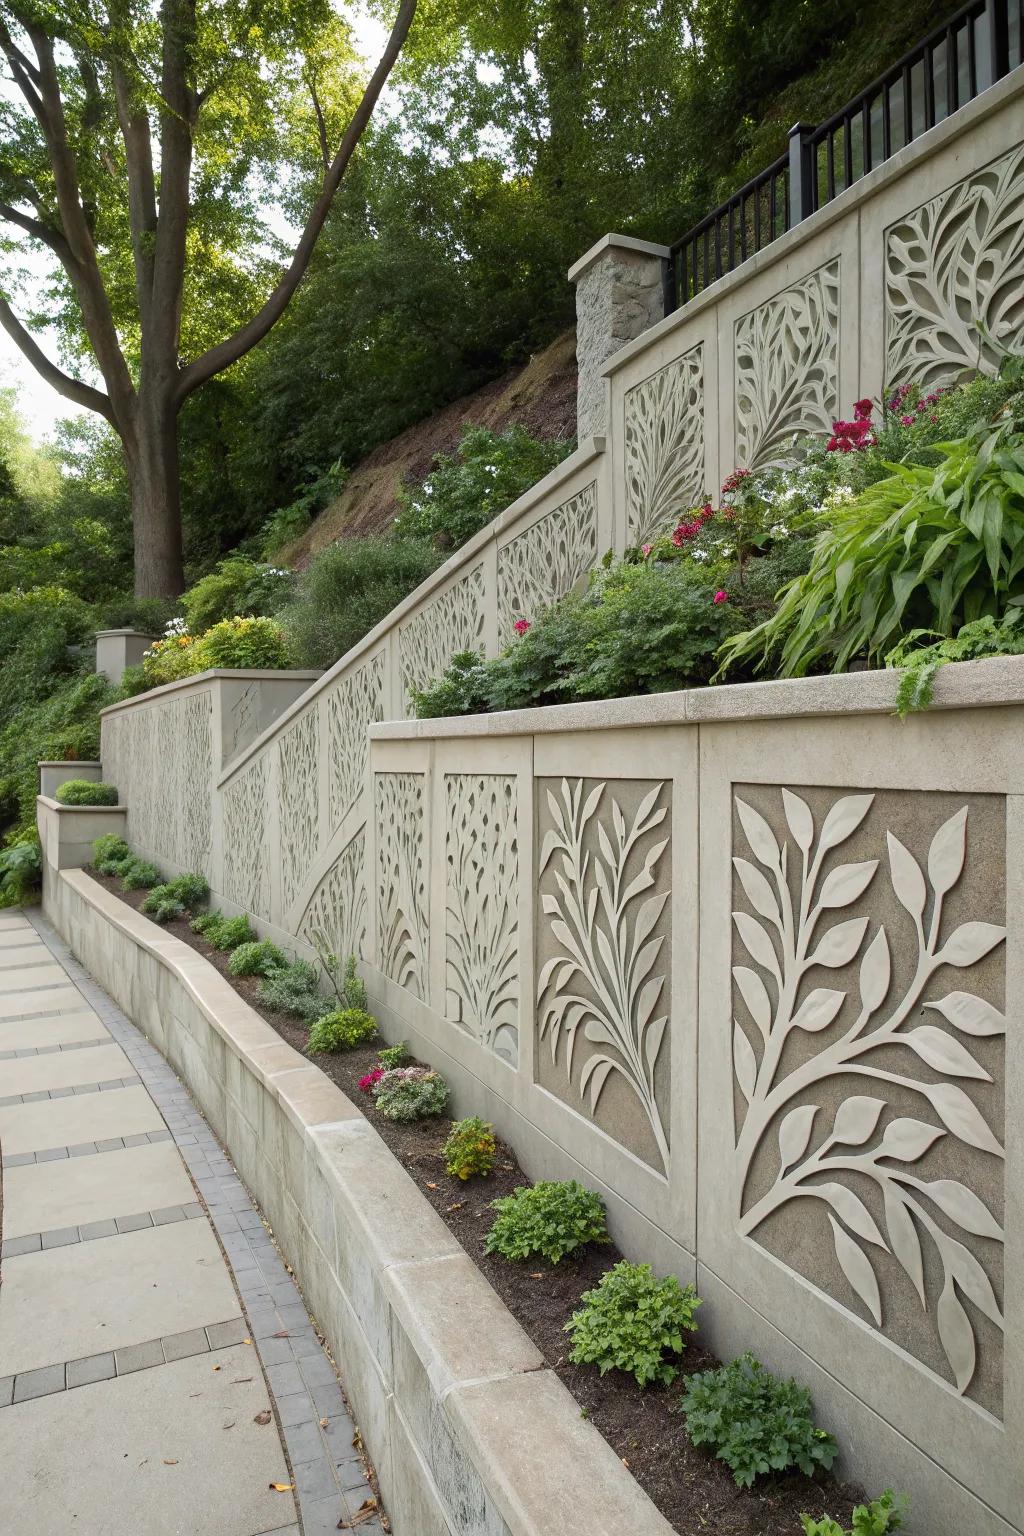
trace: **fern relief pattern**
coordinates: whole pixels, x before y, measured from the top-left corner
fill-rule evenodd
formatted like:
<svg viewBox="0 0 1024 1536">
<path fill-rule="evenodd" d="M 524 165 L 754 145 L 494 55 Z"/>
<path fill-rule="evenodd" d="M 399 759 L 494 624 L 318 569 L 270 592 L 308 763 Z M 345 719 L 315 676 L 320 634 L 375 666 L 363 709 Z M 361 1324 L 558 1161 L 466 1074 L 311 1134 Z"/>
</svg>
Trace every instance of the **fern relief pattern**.
<svg viewBox="0 0 1024 1536">
<path fill-rule="evenodd" d="M 838 411 L 838 344 L 840 317 L 838 258 L 740 318 L 735 325 L 735 435 L 737 464 L 751 469 L 792 460 L 794 435 L 828 430 Z"/>
<path fill-rule="evenodd" d="M 212 834 L 212 695 L 207 689 L 125 712 L 111 722 L 104 735 L 105 768 L 128 808 L 129 834 L 134 846 L 188 870 L 209 875 Z"/>
<path fill-rule="evenodd" d="M 424 687 L 442 674 L 455 654 L 462 651 L 484 650 L 485 582 L 483 567 L 477 566 L 414 615 L 399 631 L 399 659 L 406 711 L 411 712 L 410 690 Z"/>
<path fill-rule="evenodd" d="M 1024 350 L 1024 149 L 1017 148 L 925 203 L 887 231 L 885 253 L 886 383 L 916 382 L 928 389 L 969 368 L 995 373 L 1002 349 Z"/>
<path fill-rule="evenodd" d="M 363 791 L 369 754 L 368 726 L 383 720 L 384 652 L 379 653 L 341 681 L 328 695 L 327 702 L 330 756 L 329 807 L 331 831 L 336 831 L 356 804 Z"/>
<path fill-rule="evenodd" d="M 497 550 L 497 575 L 499 638 L 504 645 L 512 641 L 516 620 L 525 619 L 531 621 L 542 611 L 571 590 L 594 565 L 597 557 L 597 487 L 595 481 Z"/>
<path fill-rule="evenodd" d="M 647 542 L 677 523 L 680 513 L 700 500 L 705 488 L 705 450 L 703 348 L 700 344 L 627 391 L 624 402 L 624 434 L 627 543 L 634 546 Z"/>
<path fill-rule="evenodd" d="M 884 842 L 871 817 L 874 794 L 849 794 L 836 799 L 819 820 L 803 797 L 783 788 L 778 837 L 767 817 L 737 796 L 737 840 L 746 846 L 734 864 L 738 950 L 734 979 L 733 1061 L 739 1108 L 736 1147 L 739 1232 L 749 1237 L 794 1202 L 812 1203 L 822 1224 L 821 1241 L 834 1251 L 836 1296 L 882 1329 L 887 1322 L 884 1291 L 905 1276 L 923 1312 L 930 1352 L 961 1395 L 970 1389 L 978 1361 L 975 1326 L 964 1302 L 1000 1331 L 1003 1315 L 991 1276 L 998 1271 L 1003 1232 L 991 1207 L 1001 1191 L 1003 1148 L 994 1130 L 1003 1015 L 973 984 L 1001 995 L 1003 926 L 968 915 L 992 874 L 963 882 L 970 808 L 963 805 L 937 826 L 928 818 L 925 866 L 890 829 L 884 835 L 885 856 L 841 862 L 834 852 L 856 835 L 860 853 Z M 823 968 L 848 985 L 818 985 Z M 964 1175 L 983 1185 L 989 1204 L 963 1180 Z M 868 909 L 832 920 L 849 907 Z"/>
<path fill-rule="evenodd" d="M 504 775 L 446 775 L 446 1016 L 511 1065 L 518 1061 L 519 968 L 519 861 L 515 779 Z"/>
<path fill-rule="evenodd" d="M 280 849 L 283 912 L 288 913 L 317 854 L 319 839 L 318 801 L 319 795 L 318 750 L 319 704 L 308 710 L 281 735 L 278 748 L 278 772 L 280 815 Z"/>
<path fill-rule="evenodd" d="M 353 954 L 361 959 L 365 948 L 366 912 L 366 891 L 364 877 L 365 845 L 365 829 L 361 828 L 345 846 L 334 863 L 318 884 L 296 928 L 296 933 L 318 950 L 325 950 L 343 959 Z"/>
<path fill-rule="evenodd" d="M 267 756 L 259 757 L 229 784 L 223 794 L 224 893 L 228 900 L 255 916 L 269 919 L 269 878 L 267 826 L 268 804 Z"/>
<path fill-rule="evenodd" d="M 378 856 L 377 887 L 378 969 L 424 1001 L 428 995 L 428 951 L 427 896 L 424 839 L 424 780 L 422 774 L 402 773 L 377 773 L 374 794 Z"/>
<path fill-rule="evenodd" d="M 562 1059 L 565 1076 L 597 1118 L 606 1085 L 614 1074 L 638 1103 L 666 1173 L 670 1145 L 657 1090 L 668 1060 L 670 891 L 665 879 L 669 869 L 669 788 L 659 781 L 651 786 L 563 779 L 543 789 L 542 838 L 537 870 L 544 926 L 549 937 L 537 982 L 539 1037 L 547 1042 L 553 1064 Z"/>
</svg>

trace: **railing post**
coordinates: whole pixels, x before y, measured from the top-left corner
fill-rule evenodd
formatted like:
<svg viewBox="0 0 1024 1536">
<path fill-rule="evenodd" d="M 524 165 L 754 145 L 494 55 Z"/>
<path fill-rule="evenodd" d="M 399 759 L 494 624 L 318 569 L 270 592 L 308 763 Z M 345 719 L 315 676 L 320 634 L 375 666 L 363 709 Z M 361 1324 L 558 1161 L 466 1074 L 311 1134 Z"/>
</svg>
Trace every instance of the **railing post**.
<svg viewBox="0 0 1024 1536">
<path fill-rule="evenodd" d="M 991 86 L 1008 73 L 1009 65 L 1008 0 L 986 0 L 984 15 L 987 38 L 985 47 L 979 51 L 977 59 L 977 86 L 979 93 Z"/>
<path fill-rule="evenodd" d="M 809 124 L 797 123 L 791 129 L 789 135 L 789 186 L 787 227 L 791 228 L 814 212 L 814 169 L 811 140 L 814 130 Z"/>
</svg>

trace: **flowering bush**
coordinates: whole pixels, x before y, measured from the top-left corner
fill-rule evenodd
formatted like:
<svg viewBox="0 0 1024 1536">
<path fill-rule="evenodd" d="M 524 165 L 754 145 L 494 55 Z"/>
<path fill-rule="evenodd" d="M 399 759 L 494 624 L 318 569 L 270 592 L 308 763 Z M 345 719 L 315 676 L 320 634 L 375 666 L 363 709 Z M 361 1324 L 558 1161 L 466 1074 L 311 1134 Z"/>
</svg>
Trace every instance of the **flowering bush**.
<svg viewBox="0 0 1024 1536">
<path fill-rule="evenodd" d="M 372 1094 L 385 1073 L 385 1069 L 381 1067 L 374 1067 L 369 1072 L 359 1079 L 358 1086 L 360 1091 L 367 1094 Z"/>
<path fill-rule="evenodd" d="M 287 637 L 281 625 L 272 617 L 236 617 L 219 621 L 199 636 L 191 634 L 181 621 L 172 621 L 162 639 L 155 641 L 144 654 L 142 665 L 143 677 L 150 688 L 215 668 L 226 669 L 258 668 L 281 669 L 292 665 Z"/>
<path fill-rule="evenodd" d="M 454 1122 L 443 1149 L 446 1168 L 449 1174 L 465 1181 L 474 1176 L 488 1176 L 493 1172 L 497 1154 L 497 1145 L 492 1126 L 478 1117 L 470 1117 Z"/>
<path fill-rule="evenodd" d="M 375 1105 L 384 1117 L 393 1121 L 407 1122 L 441 1115 L 446 1107 L 449 1091 L 445 1080 L 437 1072 L 421 1067 L 406 1067 L 385 1072 L 376 1086 Z"/>
</svg>

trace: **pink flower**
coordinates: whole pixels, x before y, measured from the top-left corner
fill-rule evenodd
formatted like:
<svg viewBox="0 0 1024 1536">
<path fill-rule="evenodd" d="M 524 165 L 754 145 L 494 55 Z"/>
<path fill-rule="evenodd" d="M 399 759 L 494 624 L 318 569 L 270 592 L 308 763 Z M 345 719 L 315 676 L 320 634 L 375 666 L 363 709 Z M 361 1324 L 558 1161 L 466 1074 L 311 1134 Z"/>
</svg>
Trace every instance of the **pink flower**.
<svg viewBox="0 0 1024 1536">
<path fill-rule="evenodd" d="M 522 618 L 513 625 L 515 633 L 520 636 L 525 635 L 531 627 L 530 622 Z"/>
<path fill-rule="evenodd" d="M 723 483 L 721 490 L 721 495 L 729 495 L 741 486 L 743 480 L 749 476 L 751 472 L 749 469 L 736 469 Z"/>
<path fill-rule="evenodd" d="M 913 425 L 914 417 L 909 414 L 903 414 L 900 418 L 901 424 L 906 427 Z"/>
<path fill-rule="evenodd" d="M 714 595 L 712 600 L 714 605 L 718 605 L 728 600 L 728 595 L 725 590 L 719 589 Z"/>
<path fill-rule="evenodd" d="M 368 1094 L 372 1092 L 384 1074 L 384 1070 L 378 1067 L 373 1069 L 359 1080 L 358 1086 L 361 1091 Z"/>
<path fill-rule="evenodd" d="M 653 546 L 651 543 L 646 543 L 641 546 L 641 552 L 645 559 L 651 554 Z"/>
<path fill-rule="evenodd" d="M 854 403 L 854 417 L 858 421 L 870 420 L 872 412 L 872 400 L 865 398 Z"/>
</svg>

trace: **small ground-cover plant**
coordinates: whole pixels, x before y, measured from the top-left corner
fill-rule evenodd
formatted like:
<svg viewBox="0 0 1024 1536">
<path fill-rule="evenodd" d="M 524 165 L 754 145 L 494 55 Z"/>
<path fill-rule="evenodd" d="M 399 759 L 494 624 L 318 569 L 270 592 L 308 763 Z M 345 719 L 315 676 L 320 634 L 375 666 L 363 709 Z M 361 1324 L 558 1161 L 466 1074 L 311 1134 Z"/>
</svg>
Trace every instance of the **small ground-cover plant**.
<svg viewBox="0 0 1024 1536">
<path fill-rule="evenodd" d="M 410 1058 L 410 1054 L 406 1041 L 401 1041 L 391 1046 L 382 1047 L 378 1053 L 378 1062 L 383 1070 L 393 1070 L 406 1064 Z"/>
<path fill-rule="evenodd" d="M 232 951 L 228 965 L 229 973 L 235 976 L 265 976 L 287 964 L 286 955 L 275 945 L 269 941 L 254 940 L 241 943 Z"/>
<path fill-rule="evenodd" d="M 654 1380 L 668 1387 L 680 1369 L 672 1357 L 682 1353 L 686 1333 L 696 1331 L 694 1313 L 701 1303 L 692 1284 L 682 1287 L 675 1275 L 657 1279 L 649 1265 L 621 1261 L 604 1273 L 598 1285 L 581 1296 L 581 1305 L 564 1328 L 573 1337 L 569 1358 L 573 1363 L 597 1364 L 601 1375 L 614 1368 L 630 1373 L 642 1389 Z"/>
<path fill-rule="evenodd" d="M 187 911 L 195 911 L 209 897 L 209 884 L 203 875 L 194 873 L 185 873 L 168 882 L 152 886 L 142 904 L 141 910 L 160 923 L 165 923 L 183 915 Z"/>
<path fill-rule="evenodd" d="M 953 662 L 1024 653 L 1024 599 L 1012 603 L 999 620 L 987 616 L 962 626 L 955 637 L 938 639 L 932 631 L 913 631 L 886 656 L 886 667 L 903 669 L 896 696 L 896 711 L 902 718 L 911 712 L 928 708 L 932 701 L 936 677 L 943 666 Z"/>
<path fill-rule="evenodd" d="M 884 1536 L 902 1528 L 907 1510 L 906 1496 L 896 1496 L 892 1490 L 885 1490 L 881 1497 L 866 1504 L 860 1504 L 853 1510 L 852 1526 L 849 1530 L 831 1517 L 823 1514 L 818 1520 L 805 1514 L 800 1516 L 805 1536 Z"/>
<path fill-rule="evenodd" d="M 148 889 L 161 883 L 161 873 L 155 865 L 136 856 L 132 856 L 116 870 L 121 879 L 122 888 L 126 891 Z"/>
<path fill-rule="evenodd" d="M 839 1451 L 834 1436 L 814 1426 L 810 1393 L 793 1379 L 774 1378 L 749 1352 L 716 1369 L 691 1375 L 678 1406 L 693 1444 L 709 1446 L 730 1468 L 738 1486 L 750 1487 L 758 1476 L 797 1467 L 807 1475 L 831 1467 Z"/>
<path fill-rule="evenodd" d="M 446 1108 L 449 1094 L 448 1085 L 440 1074 L 428 1068 L 416 1067 L 405 1067 L 386 1071 L 377 1083 L 374 1094 L 376 1107 L 385 1118 L 392 1121 L 403 1122 L 439 1116 Z"/>
<path fill-rule="evenodd" d="M 318 969 L 304 960 L 297 960 L 271 970 L 260 983 L 258 996 L 267 1007 L 293 1014 L 311 1025 L 333 1011 L 331 1001 L 320 992 Z"/>
<path fill-rule="evenodd" d="M 493 1130 L 493 1126 L 479 1117 L 469 1117 L 454 1122 L 443 1148 L 446 1169 L 449 1174 L 465 1181 L 474 1176 L 488 1177 L 493 1171 L 497 1154 L 497 1145 Z"/>
<path fill-rule="evenodd" d="M 608 1242 L 604 1204 L 598 1195 L 586 1189 L 575 1180 L 564 1181 L 541 1181 L 531 1186 L 520 1186 L 510 1195 L 492 1202 L 497 1215 L 485 1241 L 485 1253 L 501 1253 L 507 1259 L 520 1260 L 539 1254 L 556 1264 L 591 1242 Z"/>
<path fill-rule="evenodd" d="M 118 802 L 118 791 L 116 786 L 107 783 L 80 779 L 70 779 L 61 784 L 55 792 L 55 797 L 60 804 L 70 806 L 115 806 Z"/>
<path fill-rule="evenodd" d="M 94 867 L 102 873 L 109 874 L 118 872 L 117 868 L 104 868 L 103 865 L 122 865 L 132 857 L 131 850 L 127 842 L 121 837 L 115 834 L 104 834 L 93 841 L 92 850 Z"/>
<path fill-rule="evenodd" d="M 331 1010 L 319 1018 L 311 1025 L 308 1041 L 308 1049 L 311 1054 L 331 1053 L 354 1048 L 371 1040 L 377 1032 L 377 1022 L 373 1015 L 364 1009 L 352 1007 Z"/>
<path fill-rule="evenodd" d="M 193 931 L 202 935 L 213 947 L 222 951 L 233 951 L 243 944 L 257 942 L 257 936 L 245 914 L 229 918 L 220 911 L 210 911 L 194 918 L 191 925 Z"/>
</svg>

